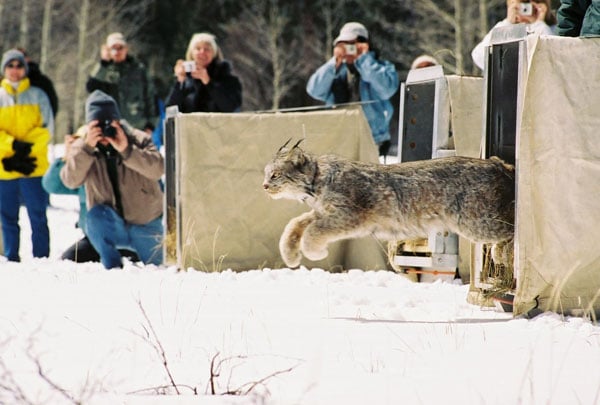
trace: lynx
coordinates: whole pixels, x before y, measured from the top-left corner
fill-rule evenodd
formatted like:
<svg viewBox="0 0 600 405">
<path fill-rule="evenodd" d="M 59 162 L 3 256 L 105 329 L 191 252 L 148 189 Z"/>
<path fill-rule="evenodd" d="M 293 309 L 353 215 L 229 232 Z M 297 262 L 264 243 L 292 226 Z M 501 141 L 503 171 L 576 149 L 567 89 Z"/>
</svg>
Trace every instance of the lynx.
<svg viewBox="0 0 600 405">
<path fill-rule="evenodd" d="M 514 228 L 514 168 L 495 157 L 486 160 L 466 157 L 453 157 L 386 165 L 351 161 L 333 155 L 315 156 L 304 151 L 297 145 L 287 147 L 289 141 L 280 148 L 271 162 L 266 165 L 263 189 L 274 199 L 294 199 L 308 204 L 313 210 L 292 219 L 285 228 L 279 242 L 280 253 L 286 265 L 292 268 L 299 266 L 302 255 L 311 260 L 320 260 L 328 256 L 328 244 L 334 241 L 371 235 L 383 240 L 394 241 L 424 237 L 432 231 L 448 231 L 456 233 L 472 241 L 496 244 L 507 261 L 506 246 L 512 247 Z M 498 253 L 494 258 L 502 259 Z"/>
</svg>

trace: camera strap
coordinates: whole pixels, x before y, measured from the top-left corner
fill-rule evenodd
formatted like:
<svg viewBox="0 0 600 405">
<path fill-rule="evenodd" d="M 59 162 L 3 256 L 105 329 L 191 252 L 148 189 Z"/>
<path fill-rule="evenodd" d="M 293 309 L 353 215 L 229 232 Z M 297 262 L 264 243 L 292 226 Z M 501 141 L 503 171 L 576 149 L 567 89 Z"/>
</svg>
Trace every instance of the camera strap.
<svg viewBox="0 0 600 405">
<path fill-rule="evenodd" d="M 106 161 L 107 168 L 107 172 L 111 185 L 113 189 L 113 193 L 115 197 L 115 201 L 116 209 L 119 215 L 123 218 L 123 211 L 118 179 L 118 154 L 114 148 L 110 145 L 106 147 L 102 145 L 98 145 L 98 148 L 104 157 Z"/>
</svg>

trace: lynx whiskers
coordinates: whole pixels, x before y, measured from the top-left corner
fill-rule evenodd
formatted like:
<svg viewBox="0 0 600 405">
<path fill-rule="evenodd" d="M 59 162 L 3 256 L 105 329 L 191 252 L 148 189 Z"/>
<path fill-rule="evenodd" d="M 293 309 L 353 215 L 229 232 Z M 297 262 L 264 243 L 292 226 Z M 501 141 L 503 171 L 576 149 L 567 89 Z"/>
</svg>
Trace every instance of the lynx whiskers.
<svg viewBox="0 0 600 405">
<path fill-rule="evenodd" d="M 507 245 L 512 246 L 514 230 L 514 168 L 493 157 L 487 160 L 463 157 L 455 157 L 387 165 L 351 161 L 333 155 L 315 156 L 300 149 L 299 142 L 288 148 L 289 141 L 277 151 L 273 160 L 266 165 L 263 187 L 270 197 L 292 199 L 307 203 L 313 209 L 289 221 L 280 239 L 279 247 L 282 258 L 288 267 L 298 267 L 303 255 L 310 260 L 320 260 L 328 255 L 328 244 L 337 240 L 372 235 L 383 240 L 393 241 L 427 236 L 432 231 L 448 230 L 463 236 L 471 241 L 496 244 L 505 251 Z M 498 255 L 498 260 L 512 255 Z"/>
</svg>

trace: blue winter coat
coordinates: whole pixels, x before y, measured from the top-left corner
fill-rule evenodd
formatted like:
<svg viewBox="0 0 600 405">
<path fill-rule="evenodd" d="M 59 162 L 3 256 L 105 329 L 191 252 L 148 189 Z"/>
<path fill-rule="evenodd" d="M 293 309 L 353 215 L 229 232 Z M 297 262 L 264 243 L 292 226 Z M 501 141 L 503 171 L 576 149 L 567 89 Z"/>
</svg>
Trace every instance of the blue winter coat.
<svg viewBox="0 0 600 405">
<path fill-rule="evenodd" d="M 84 186 L 74 189 L 66 187 L 60 177 L 60 171 L 65 164 L 64 159 L 57 159 L 52 163 L 47 171 L 42 178 L 42 185 L 46 192 L 50 194 L 57 194 L 78 195 L 79 199 L 80 207 L 78 225 L 80 227 L 84 234 L 86 234 L 86 218 L 87 210 L 85 192 L 85 188 Z"/>
<path fill-rule="evenodd" d="M 362 108 L 369 123 L 374 141 L 378 144 L 390 139 L 389 126 L 394 110 L 389 98 L 397 91 L 399 84 L 398 76 L 394 65 L 389 62 L 376 59 L 373 52 L 367 52 L 356 59 L 354 64 L 360 75 L 359 92 L 361 102 L 373 102 L 363 104 Z M 337 99 L 333 91 L 334 83 L 339 81 L 346 82 L 348 69 L 346 64 L 342 64 L 336 72 L 335 58 L 331 58 L 312 75 L 307 83 L 306 90 L 311 97 L 323 101 L 328 105 L 343 103 L 350 101 Z"/>
</svg>

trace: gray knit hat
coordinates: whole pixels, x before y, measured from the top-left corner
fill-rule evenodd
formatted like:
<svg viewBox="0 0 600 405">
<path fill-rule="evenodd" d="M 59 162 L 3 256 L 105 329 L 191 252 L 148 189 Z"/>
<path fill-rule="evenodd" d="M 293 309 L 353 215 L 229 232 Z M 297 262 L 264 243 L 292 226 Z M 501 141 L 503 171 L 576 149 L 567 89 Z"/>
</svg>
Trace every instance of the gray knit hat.
<svg viewBox="0 0 600 405">
<path fill-rule="evenodd" d="M 99 90 L 96 90 L 88 96 L 85 107 L 86 115 L 85 119 L 86 123 L 96 120 L 105 121 L 120 120 L 121 116 L 116 102 L 112 97 Z"/>
<path fill-rule="evenodd" d="M 2 71 L 1 73 L 3 73 L 6 67 L 11 61 L 16 60 L 24 65 L 26 74 L 28 73 L 28 65 L 26 61 L 25 57 L 23 53 L 17 49 L 10 49 L 3 54 L 1 63 Z"/>
</svg>

